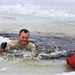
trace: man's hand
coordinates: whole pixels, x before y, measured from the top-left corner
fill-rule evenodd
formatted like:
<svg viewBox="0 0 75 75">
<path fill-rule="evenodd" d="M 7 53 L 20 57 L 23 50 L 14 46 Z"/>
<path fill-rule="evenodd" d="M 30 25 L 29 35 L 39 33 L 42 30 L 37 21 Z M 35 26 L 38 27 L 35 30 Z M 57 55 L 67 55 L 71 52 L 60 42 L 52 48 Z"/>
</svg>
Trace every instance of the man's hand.
<svg viewBox="0 0 75 75">
<path fill-rule="evenodd" d="M 1 51 L 4 51 L 7 45 L 7 42 L 3 42 L 1 45 Z"/>
</svg>

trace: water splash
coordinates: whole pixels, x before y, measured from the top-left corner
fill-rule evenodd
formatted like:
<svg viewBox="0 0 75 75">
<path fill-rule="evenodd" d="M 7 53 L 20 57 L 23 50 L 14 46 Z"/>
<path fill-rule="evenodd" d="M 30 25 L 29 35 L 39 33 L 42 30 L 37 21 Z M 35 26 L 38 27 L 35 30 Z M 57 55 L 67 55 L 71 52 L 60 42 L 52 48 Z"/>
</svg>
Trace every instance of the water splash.
<svg viewBox="0 0 75 75">
<path fill-rule="evenodd" d="M 43 46 L 38 46 L 38 54 L 36 55 L 32 52 L 25 50 L 19 50 L 15 49 L 9 50 L 6 51 L 1 53 L 4 57 L 6 59 L 9 57 L 14 57 L 12 58 L 17 57 L 19 57 L 25 59 L 34 59 L 38 60 L 43 59 L 52 59 L 53 58 L 54 59 L 62 57 L 65 57 L 67 53 L 67 51 L 65 50 L 61 50 L 58 48 L 54 46 L 54 47 L 49 46 L 45 46 L 41 47 Z"/>
</svg>

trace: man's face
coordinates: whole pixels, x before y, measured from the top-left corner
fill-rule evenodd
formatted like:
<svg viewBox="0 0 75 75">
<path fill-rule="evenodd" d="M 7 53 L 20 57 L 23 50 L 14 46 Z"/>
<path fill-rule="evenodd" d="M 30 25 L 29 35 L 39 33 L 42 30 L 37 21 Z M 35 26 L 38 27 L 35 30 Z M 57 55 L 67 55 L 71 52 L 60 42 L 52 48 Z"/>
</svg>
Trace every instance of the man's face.
<svg viewBox="0 0 75 75">
<path fill-rule="evenodd" d="M 22 45 L 26 45 L 28 41 L 29 37 L 29 33 L 27 32 L 28 33 L 21 32 L 21 33 L 18 37 L 20 42 Z"/>
</svg>

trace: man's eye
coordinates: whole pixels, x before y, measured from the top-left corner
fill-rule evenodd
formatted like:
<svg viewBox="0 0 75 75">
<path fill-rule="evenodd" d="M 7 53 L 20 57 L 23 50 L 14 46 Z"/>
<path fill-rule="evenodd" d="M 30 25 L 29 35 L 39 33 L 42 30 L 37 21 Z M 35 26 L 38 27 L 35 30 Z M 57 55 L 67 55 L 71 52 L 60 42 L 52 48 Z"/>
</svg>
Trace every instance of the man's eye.
<svg viewBox="0 0 75 75">
<path fill-rule="evenodd" d="M 22 38 L 24 38 L 23 36 Z"/>
<path fill-rule="evenodd" d="M 28 39 L 28 37 L 24 37 L 27 39 Z"/>
<path fill-rule="evenodd" d="M 27 39 L 29 38 L 27 37 L 21 37 Z"/>
</svg>

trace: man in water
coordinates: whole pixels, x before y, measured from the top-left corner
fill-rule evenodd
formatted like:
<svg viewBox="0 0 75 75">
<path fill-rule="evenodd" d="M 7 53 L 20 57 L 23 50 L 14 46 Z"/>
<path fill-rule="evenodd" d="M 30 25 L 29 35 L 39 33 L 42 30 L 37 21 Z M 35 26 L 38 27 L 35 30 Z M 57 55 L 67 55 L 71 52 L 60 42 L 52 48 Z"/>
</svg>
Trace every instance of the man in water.
<svg viewBox="0 0 75 75">
<path fill-rule="evenodd" d="M 22 29 L 22 31 L 21 29 L 18 36 L 18 40 L 17 40 L 10 42 L 6 42 L 8 43 L 4 42 L 1 44 L 1 49 L 2 51 L 6 50 L 17 49 L 30 51 L 34 53 L 35 55 L 37 53 L 36 46 L 35 44 L 29 41 L 30 32 L 26 29 Z"/>
</svg>

